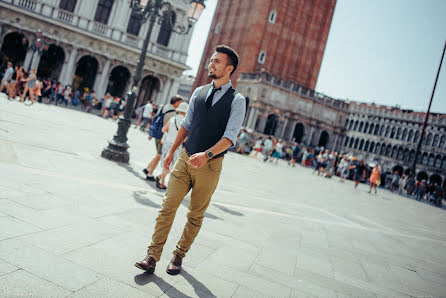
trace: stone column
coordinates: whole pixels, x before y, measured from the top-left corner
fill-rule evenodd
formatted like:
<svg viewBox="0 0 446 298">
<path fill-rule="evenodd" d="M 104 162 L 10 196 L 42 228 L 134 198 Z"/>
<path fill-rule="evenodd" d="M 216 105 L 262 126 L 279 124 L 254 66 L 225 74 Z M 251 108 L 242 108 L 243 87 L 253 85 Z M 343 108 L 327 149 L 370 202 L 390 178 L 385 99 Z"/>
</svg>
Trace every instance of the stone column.
<svg viewBox="0 0 446 298">
<path fill-rule="evenodd" d="M 284 138 L 284 134 L 288 123 L 288 118 L 285 117 L 284 122 L 283 121 L 282 126 L 280 130 L 279 137 L 280 138 Z"/>
<path fill-rule="evenodd" d="M 110 60 L 107 59 L 103 67 L 102 72 L 100 75 L 99 80 L 98 79 L 99 74 L 98 74 L 95 82 L 94 89 L 96 93 L 97 98 L 103 98 L 105 94 L 108 82 L 110 66 Z"/>
<path fill-rule="evenodd" d="M 266 118 L 263 114 L 261 120 L 259 124 L 259 129 L 257 130 L 261 133 L 263 133 L 266 125 L 267 120 L 267 116 Z"/>
<path fill-rule="evenodd" d="M 310 147 L 312 144 L 313 128 L 313 126 L 310 126 L 310 132 L 308 134 L 307 143 Z"/>
<path fill-rule="evenodd" d="M 172 79 L 172 81 L 169 94 L 167 99 L 165 103 L 167 103 L 166 104 L 170 102 L 170 98 L 174 96 L 178 93 L 179 86 L 180 84 L 179 79 Z"/>
<path fill-rule="evenodd" d="M 249 116 L 248 118 L 246 127 L 254 130 L 255 129 L 254 124 L 255 126 L 255 120 L 257 119 L 258 109 L 255 107 L 251 107 L 250 110 Z"/>
<path fill-rule="evenodd" d="M 72 82 L 72 81 L 74 70 L 74 65 L 76 60 L 77 54 L 77 48 L 73 48 L 71 52 L 69 57 L 68 64 L 64 64 L 62 71 L 63 75 L 64 74 L 63 78 L 61 78 L 61 82 L 65 85 L 73 83 Z"/>
<path fill-rule="evenodd" d="M 158 98 L 159 100 L 158 104 L 159 103 L 163 103 L 168 102 L 168 95 L 170 91 L 170 88 L 172 81 L 173 80 L 168 77 L 167 77 L 164 83 L 164 84 L 161 97 Z"/>
<path fill-rule="evenodd" d="M 31 67 L 30 62 L 31 64 L 32 53 L 33 53 L 31 49 L 28 49 L 26 54 L 24 64 L 23 63 L 25 71 L 28 71 L 28 67 L 29 68 Z"/>
<path fill-rule="evenodd" d="M 34 55 L 34 56 L 31 66 L 31 70 L 33 67 L 36 71 L 37 72 L 40 61 L 42 54 L 40 51 L 36 51 Z"/>
<path fill-rule="evenodd" d="M 292 140 L 293 135 L 296 123 L 298 122 L 294 120 L 292 123 L 286 136 L 287 140 Z"/>
</svg>

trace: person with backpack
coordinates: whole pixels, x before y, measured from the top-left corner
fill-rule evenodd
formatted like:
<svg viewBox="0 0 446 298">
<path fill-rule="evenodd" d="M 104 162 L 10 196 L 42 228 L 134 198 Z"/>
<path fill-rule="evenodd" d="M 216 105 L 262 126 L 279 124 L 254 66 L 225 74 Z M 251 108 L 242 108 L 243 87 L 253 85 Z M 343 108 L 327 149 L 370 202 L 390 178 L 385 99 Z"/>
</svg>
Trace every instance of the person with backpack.
<svg viewBox="0 0 446 298">
<path fill-rule="evenodd" d="M 156 154 L 145 169 L 143 169 L 144 174 L 146 174 L 146 180 L 155 181 L 153 174 L 161 158 L 162 150 L 162 146 L 161 139 L 163 135 L 162 129 L 172 117 L 176 116 L 177 114 L 176 110 L 179 106 L 183 100 L 183 99 L 180 95 L 176 95 L 171 98 L 170 104 L 167 104 L 160 109 L 153 119 L 149 128 L 149 141 L 153 138 L 155 139 Z"/>
</svg>

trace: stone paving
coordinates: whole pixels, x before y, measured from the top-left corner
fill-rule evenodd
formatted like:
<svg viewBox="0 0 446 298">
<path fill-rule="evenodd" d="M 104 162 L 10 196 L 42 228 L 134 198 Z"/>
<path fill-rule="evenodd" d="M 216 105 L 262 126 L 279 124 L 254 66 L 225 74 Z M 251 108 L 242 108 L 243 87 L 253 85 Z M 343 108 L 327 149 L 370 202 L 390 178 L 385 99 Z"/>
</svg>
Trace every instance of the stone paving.
<svg viewBox="0 0 446 298">
<path fill-rule="evenodd" d="M 99 154 L 116 131 L 116 122 L 78 111 L 42 104 L 29 105 L 7 99 L 0 93 L 0 297 L 28 296 L 39 297 L 345 297 L 446 297 L 446 214 L 444 210 L 383 191 L 369 195 L 365 184 L 355 189 L 350 181 L 342 184 L 337 177 L 330 179 L 313 176 L 311 169 L 288 167 L 283 161 L 277 165 L 231 153 L 226 156 L 220 182 L 207 213 L 202 229 L 186 258 L 182 275 L 169 276 L 165 270 L 185 222 L 188 203 L 187 196 L 180 207 L 161 260 L 154 275 L 145 275 L 132 264 L 144 256 L 164 194 L 143 179 L 142 169 L 155 152 L 154 144 L 139 130 L 131 128 L 129 134 L 131 160 L 128 165 L 115 163 L 101 158 Z"/>
</svg>

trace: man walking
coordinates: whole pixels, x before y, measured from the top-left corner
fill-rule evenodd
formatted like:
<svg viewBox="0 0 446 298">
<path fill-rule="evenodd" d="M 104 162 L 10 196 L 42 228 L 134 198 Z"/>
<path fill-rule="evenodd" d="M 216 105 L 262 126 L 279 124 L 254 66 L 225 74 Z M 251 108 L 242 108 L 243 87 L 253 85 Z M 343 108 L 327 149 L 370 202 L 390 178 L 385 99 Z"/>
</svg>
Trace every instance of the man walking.
<svg viewBox="0 0 446 298">
<path fill-rule="evenodd" d="M 171 118 L 177 115 L 176 109 L 177 109 L 183 100 L 183 99 L 180 95 L 172 96 L 170 103 L 163 106 L 158 112 L 164 115 L 163 118 L 163 122 L 161 128 L 164 127 Z M 161 158 L 162 148 L 163 144 L 162 143 L 162 137 L 158 138 L 155 138 L 155 144 L 157 153 L 149 163 L 147 167 L 143 169 L 144 174 L 146 174 L 146 179 L 150 181 L 155 181 L 156 178 L 153 175 L 154 172 Z M 149 140 L 153 137 L 149 136 Z"/>
<path fill-rule="evenodd" d="M 192 244 L 200 229 L 205 212 L 209 204 L 213 193 L 217 186 L 222 166 L 224 155 L 230 147 L 235 145 L 245 115 L 246 101 L 244 97 L 235 91 L 231 84 L 230 77 L 236 70 L 238 63 L 238 54 L 228 46 L 221 45 L 216 47 L 208 67 L 208 76 L 213 79 L 211 84 L 199 87 L 194 92 L 191 98 L 187 114 L 179 130 L 172 146 L 165 158 L 164 168 L 168 169 L 172 160 L 175 150 L 186 140 L 183 151 L 174 166 L 168 185 L 162 208 L 159 213 L 151 243 L 148 248 L 147 256 L 141 261 L 137 262 L 135 266 L 149 273 L 153 273 L 160 258 L 177 210 L 185 195 L 192 189 L 187 221 L 181 238 L 173 252 L 173 257 L 167 268 L 167 273 L 174 275 L 181 272 L 182 260 Z"/>
<path fill-rule="evenodd" d="M 13 64 L 10 62 L 7 63 L 7 68 L 2 79 L 0 86 L 0 92 L 3 91 L 4 88 L 6 88 L 11 80 L 14 73 L 14 71 Z M 9 95 L 8 96 L 9 98 Z"/>
</svg>

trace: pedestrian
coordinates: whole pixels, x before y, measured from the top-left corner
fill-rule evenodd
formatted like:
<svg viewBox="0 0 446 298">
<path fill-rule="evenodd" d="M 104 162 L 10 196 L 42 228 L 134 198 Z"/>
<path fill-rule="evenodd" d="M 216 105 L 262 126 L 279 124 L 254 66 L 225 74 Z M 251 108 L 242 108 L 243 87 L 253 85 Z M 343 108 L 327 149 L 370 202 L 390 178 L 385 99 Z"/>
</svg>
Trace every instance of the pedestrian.
<svg viewBox="0 0 446 298">
<path fill-rule="evenodd" d="M 359 183 L 362 179 L 366 179 L 366 168 L 365 164 L 363 160 L 359 161 L 361 162 L 356 161 L 355 167 L 354 169 L 355 173 L 354 177 L 355 187 L 356 189 Z"/>
<path fill-rule="evenodd" d="M 0 85 L 0 92 L 3 91 L 4 88 L 6 88 L 12 79 L 14 72 L 14 70 L 12 62 L 8 62 L 7 65 L 7 69 L 4 74 Z M 8 96 L 9 98 L 9 95 Z"/>
<path fill-rule="evenodd" d="M 147 130 L 152 118 L 153 107 L 151 102 L 149 100 L 144 106 L 142 112 L 142 118 L 143 124 L 141 125 L 141 129 L 145 131 Z"/>
<path fill-rule="evenodd" d="M 391 192 L 393 192 L 397 189 L 399 188 L 399 182 L 401 178 L 401 177 L 398 172 L 399 171 L 395 171 L 391 181 Z"/>
<path fill-rule="evenodd" d="M 350 160 L 348 155 L 346 154 L 345 153 L 339 164 L 340 173 L 341 177 L 340 182 L 344 183 L 345 180 L 348 176 L 350 168 Z"/>
<path fill-rule="evenodd" d="M 380 166 L 376 164 L 372 171 L 369 181 L 370 181 L 370 187 L 368 192 L 371 193 L 371 192 L 373 188 L 376 195 L 377 191 L 376 186 L 379 185 L 381 172 L 380 170 Z"/>
<path fill-rule="evenodd" d="M 159 117 L 163 116 L 163 121 L 160 130 L 164 127 L 171 118 L 177 115 L 176 108 L 178 108 L 183 100 L 182 96 L 176 95 L 171 98 L 170 104 L 167 104 L 160 108 L 157 114 Z M 146 180 L 155 181 L 154 172 L 161 158 L 162 150 L 162 142 L 161 144 L 162 132 L 159 138 L 155 138 L 156 154 L 149 163 L 146 168 L 143 169 L 143 171 L 146 175 Z M 149 140 L 152 138 L 149 134 Z M 155 124 L 155 120 L 151 123 Z"/>
<path fill-rule="evenodd" d="M 283 145 L 282 140 L 279 140 L 274 149 L 276 149 L 275 150 L 273 154 L 273 159 L 277 165 L 279 159 L 281 158 L 283 150 Z"/>
<path fill-rule="evenodd" d="M 230 48 L 226 46 L 217 46 L 208 66 L 209 77 L 213 79 L 211 84 L 203 86 L 197 88 L 192 95 L 186 117 L 181 126 L 175 140 L 164 161 L 164 167 L 169 169 L 174 153 L 187 137 L 181 154 L 173 168 L 162 207 L 157 219 L 154 233 L 146 257 L 141 261 L 137 262 L 135 266 L 149 273 L 153 273 L 157 262 L 160 258 L 165 243 L 177 210 L 185 195 L 192 189 L 187 220 L 182 236 L 173 253 L 173 257 L 166 270 L 168 274 L 177 275 L 181 270 L 182 260 L 192 244 L 200 229 L 203 218 L 219 179 L 225 154 L 229 148 L 234 146 L 245 115 L 246 101 L 243 96 L 235 91 L 230 80 L 231 74 L 236 70 L 238 63 L 238 55 Z"/>
<path fill-rule="evenodd" d="M 37 78 L 36 75 L 36 70 L 33 68 L 32 68 L 30 73 L 26 79 L 22 80 L 22 82 L 26 82 L 25 88 L 23 92 L 21 97 L 21 101 L 24 102 L 26 97 L 27 93 L 29 93 L 29 97 L 31 102 L 31 106 L 34 102 L 34 90 L 36 83 Z"/>
<path fill-rule="evenodd" d="M 163 128 L 162 131 L 164 133 L 163 138 L 162 155 L 160 160 L 161 166 L 163 170 L 160 176 L 156 177 L 156 187 L 160 189 L 166 189 L 165 180 L 166 176 L 170 173 L 170 171 L 178 158 L 181 152 L 181 147 L 178 147 L 174 153 L 173 158 L 171 165 L 168 169 L 164 168 L 164 160 L 168 153 L 175 139 L 177 133 L 181 124 L 185 117 L 187 111 L 188 105 L 186 102 L 182 102 L 176 110 L 176 112 L 179 114 L 169 120 Z"/>
<path fill-rule="evenodd" d="M 263 150 L 264 158 L 264 162 L 266 162 L 269 158 L 271 154 L 273 147 L 273 143 L 271 139 L 271 136 L 267 136 L 269 137 L 264 141 Z"/>
<path fill-rule="evenodd" d="M 248 134 L 247 134 L 245 129 L 242 129 L 239 137 L 238 138 L 238 145 L 236 151 L 238 153 L 239 153 L 243 155 L 245 152 L 244 153 L 244 148 L 248 138 Z"/>
<path fill-rule="evenodd" d="M 257 156 L 260 151 L 261 151 L 262 147 L 263 140 L 262 137 L 259 137 L 255 143 L 254 147 L 253 148 L 252 153 L 250 153 L 250 156 L 253 158 L 257 159 Z"/>
</svg>

